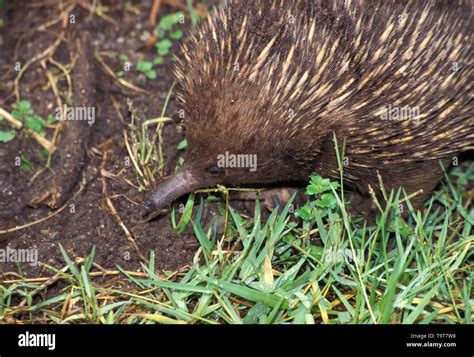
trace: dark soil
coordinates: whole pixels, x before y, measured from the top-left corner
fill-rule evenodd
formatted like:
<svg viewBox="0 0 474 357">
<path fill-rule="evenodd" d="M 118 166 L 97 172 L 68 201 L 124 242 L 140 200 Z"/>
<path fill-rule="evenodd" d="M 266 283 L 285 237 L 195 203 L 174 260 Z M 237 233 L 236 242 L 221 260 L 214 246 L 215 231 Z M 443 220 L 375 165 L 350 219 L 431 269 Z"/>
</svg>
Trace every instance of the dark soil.
<svg viewBox="0 0 474 357">
<path fill-rule="evenodd" d="M 38 143 L 18 130 L 17 138 L 6 144 L 0 142 L 0 230 L 24 225 L 47 216 L 61 207 L 66 206 L 60 213 L 43 222 L 8 234 L 0 235 L 0 249 L 37 249 L 39 262 L 58 267 L 65 266 L 58 247 L 60 243 L 71 258 L 84 257 L 90 253 L 92 246 L 96 247 L 96 263 L 106 268 L 114 268 L 118 265 L 128 270 L 138 269 L 143 256 L 147 257 L 150 251 L 155 251 L 157 268 L 175 270 L 190 263 L 198 245 L 190 229 L 178 237 L 171 228 L 169 215 L 165 214 L 145 223 L 141 223 L 145 213 L 141 206 L 148 192 L 140 193 L 126 181 L 135 183 L 135 173 L 128 160 L 123 134 L 130 120 L 127 98 L 131 102 L 141 120 L 159 117 L 167 94 L 174 80 L 169 63 L 157 67 L 158 77 L 154 80 L 147 80 L 134 69 L 140 58 L 151 60 L 156 52 L 154 46 L 144 46 L 143 33 L 152 33 L 153 29 L 148 20 L 151 1 L 133 1 L 132 8 L 124 6 L 126 2 L 102 1 L 102 5 L 109 6 L 104 19 L 77 5 L 70 14 L 75 15 L 75 24 L 69 24 L 64 38 L 53 54 L 54 60 L 65 65 L 75 60 L 75 66 L 71 72 L 73 87 L 72 101 L 75 105 L 95 107 L 96 121 L 92 127 L 85 122 L 67 122 L 61 132 L 57 150 L 51 160 L 51 170 L 43 170 L 47 162 Z M 0 106 L 10 113 L 16 100 L 13 94 L 14 80 L 19 73 L 13 69 L 16 61 L 23 65 L 53 44 L 62 29 L 61 21 L 43 31 L 34 31 L 41 25 L 58 18 L 62 8 L 55 2 L 40 3 L 11 1 L 0 7 L 1 50 L 0 55 Z M 53 113 L 57 103 L 44 69 L 39 61 L 32 64 L 24 73 L 19 84 L 20 99 L 29 101 L 36 112 L 44 118 Z M 164 127 L 162 144 L 166 163 L 165 175 L 175 168 L 179 154 L 177 146 L 185 134 L 177 128 L 179 107 L 173 94 L 165 114 L 177 121 Z M 104 61 L 115 70 L 120 69 L 119 55 L 126 54 L 133 66 L 126 80 L 146 90 L 147 94 L 124 88 L 102 70 L 93 56 L 96 51 L 112 53 Z M 105 201 L 109 197 L 122 221 L 137 242 L 137 251 Z M 41 265 L 22 264 L 21 269 L 26 276 L 38 276 L 45 272 Z M 19 271 L 15 263 L 0 263 L 0 273 Z M 158 17 L 181 10 L 168 5 L 162 5 Z M 16 165 L 22 155 L 28 158 L 32 166 L 29 170 Z M 0 121 L 0 130 L 11 130 L 6 121 Z M 64 76 L 57 84 L 63 91 L 67 85 Z M 213 212 L 205 212 L 204 220 L 210 220 Z M 47 138 L 51 140 L 54 130 L 48 130 Z M 111 174 L 107 178 L 102 175 L 102 169 Z M 191 26 L 187 16 L 185 27 Z M 214 210 L 219 203 L 209 206 Z"/>
</svg>

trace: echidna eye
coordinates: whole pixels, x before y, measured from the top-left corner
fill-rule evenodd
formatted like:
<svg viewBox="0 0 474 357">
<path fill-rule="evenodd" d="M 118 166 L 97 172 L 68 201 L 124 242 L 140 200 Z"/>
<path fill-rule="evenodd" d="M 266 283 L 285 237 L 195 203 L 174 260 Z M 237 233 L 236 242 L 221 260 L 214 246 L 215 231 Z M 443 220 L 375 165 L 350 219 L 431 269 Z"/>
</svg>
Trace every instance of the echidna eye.
<svg viewBox="0 0 474 357">
<path fill-rule="evenodd" d="M 211 166 L 207 168 L 206 171 L 212 175 L 219 176 L 223 175 L 225 172 L 224 168 L 223 168 L 216 166 Z"/>
</svg>

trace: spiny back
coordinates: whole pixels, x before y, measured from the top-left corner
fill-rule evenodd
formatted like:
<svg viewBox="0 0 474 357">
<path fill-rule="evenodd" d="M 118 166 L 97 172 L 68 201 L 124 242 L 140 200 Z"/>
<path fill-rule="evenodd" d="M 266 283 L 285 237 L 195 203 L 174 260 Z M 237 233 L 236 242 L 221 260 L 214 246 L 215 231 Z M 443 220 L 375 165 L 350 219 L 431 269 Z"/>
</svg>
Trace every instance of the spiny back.
<svg viewBox="0 0 474 357">
<path fill-rule="evenodd" d="M 474 146 L 474 109 L 472 104 L 473 44 L 473 7 L 471 1 L 382 1 L 255 1 L 230 1 L 206 20 L 183 46 L 184 59 L 178 61 L 176 73 L 182 88 L 180 96 L 187 111 L 188 136 L 204 139 L 215 126 L 249 136 L 258 135 L 265 140 L 273 139 L 283 141 L 299 140 L 310 146 L 318 146 L 321 138 L 334 131 L 348 141 L 348 151 L 354 166 L 365 167 L 440 158 Z M 388 105 L 398 108 L 420 108 L 417 120 L 382 120 Z"/>
</svg>

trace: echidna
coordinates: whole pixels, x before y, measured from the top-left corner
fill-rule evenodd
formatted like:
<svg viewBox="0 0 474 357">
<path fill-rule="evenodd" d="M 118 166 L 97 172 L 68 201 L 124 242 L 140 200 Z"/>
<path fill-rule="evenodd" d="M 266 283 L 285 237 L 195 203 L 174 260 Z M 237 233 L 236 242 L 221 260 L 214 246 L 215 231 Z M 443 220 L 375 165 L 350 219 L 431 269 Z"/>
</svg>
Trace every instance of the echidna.
<svg viewBox="0 0 474 357">
<path fill-rule="evenodd" d="M 186 117 L 184 121 L 189 150 L 186 163 L 176 175 L 164 180 L 150 199 L 148 207 L 160 208 L 188 192 L 217 184 L 236 185 L 266 184 L 279 182 L 306 181 L 313 174 L 337 178 L 339 174 L 333 137 L 341 144 L 345 141 L 344 180 L 363 193 L 368 193 L 368 185 L 377 188 L 380 174 L 386 190 L 404 188 L 409 193 L 423 189 L 413 203 L 418 209 L 442 177 L 441 163 L 448 167 L 460 152 L 474 148 L 473 91 L 473 3 L 469 1 L 373 1 L 369 0 L 271 1 L 266 0 L 230 1 L 215 10 L 183 46 L 183 58 L 178 61 L 175 72 L 181 87 L 180 98 L 185 108 Z M 236 167 L 235 160 L 246 156 L 256 159 L 256 168 Z"/>
</svg>

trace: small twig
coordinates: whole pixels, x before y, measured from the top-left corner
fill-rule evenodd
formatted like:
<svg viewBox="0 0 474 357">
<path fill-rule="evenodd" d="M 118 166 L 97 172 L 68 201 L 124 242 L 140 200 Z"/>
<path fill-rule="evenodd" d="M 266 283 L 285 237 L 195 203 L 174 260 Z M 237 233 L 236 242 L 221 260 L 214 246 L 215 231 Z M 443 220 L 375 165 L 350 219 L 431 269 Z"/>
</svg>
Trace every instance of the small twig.
<svg viewBox="0 0 474 357">
<path fill-rule="evenodd" d="M 59 273 L 51 277 L 39 277 L 35 278 L 23 279 L 3 280 L 2 282 L 5 284 L 17 284 L 22 282 L 32 284 L 36 283 L 45 282 L 44 285 L 49 281 L 56 278 L 56 275 L 60 275 L 58 279 L 65 279 L 68 277 L 62 277 Z M 119 271 L 109 271 L 105 271 L 97 272 L 90 272 L 89 274 L 91 277 L 116 275 L 120 275 L 123 273 Z M 149 275 L 143 272 L 129 271 L 125 272 L 129 275 L 139 277 L 146 277 Z M 64 273 L 67 269 L 67 266 L 60 271 Z M 7 274 L 9 273 L 4 273 Z"/>
<path fill-rule="evenodd" d="M 111 96 L 112 101 L 113 105 L 114 108 L 122 124 L 126 125 L 126 123 L 124 119 L 124 117 L 120 110 L 119 104 L 117 100 L 114 96 Z"/>
<path fill-rule="evenodd" d="M 18 231 L 32 226 L 43 222 L 55 216 L 64 210 L 67 206 L 67 203 L 60 208 L 54 212 L 44 217 L 32 222 L 19 226 L 12 228 L 11 228 L 4 230 L 0 230 L 0 235 L 6 234 Z"/>
<path fill-rule="evenodd" d="M 14 54 L 14 61 L 16 61 L 18 57 L 18 51 L 20 47 L 21 42 L 27 37 L 37 32 L 41 32 L 45 31 L 50 27 L 55 25 L 64 20 L 62 16 L 63 12 L 62 10 L 61 14 L 53 19 L 25 32 L 19 37 L 15 45 Z M 68 13 L 76 6 L 72 5 L 65 10 L 64 11 Z"/>
<path fill-rule="evenodd" d="M 66 31 L 68 21 L 68 17 L 69 11 L 71 11 L 73 6 L 62 13 L 61 16 L 63 23 L 63 29 L 52 45 L 47 48 L 32 58 L 23 66 L 21 68 L 19 72 L 14 81 L 14 92 L 17 102 L 20 100 L 19 83 L 23 73 L 27 70 L 29 66 L 35 62 L 52 56 L 57 48 L 64 39 Z"/>
<path fill-rule="evenodd" d="M 158 141 L 158 152 L 159 160 L 161 164 L 160 173 L 162 177 L 164 173 L 163 170 L 164 166 L 163 159 L 163 152 L 162 145 L 163 141 L 162 136 L 162 130 L 164 121 L 172 121 L 172 118 L 165 118 L 165 114 L 173 91 L 177 81 L 174 81 L 171 86 L 167 94 L 162 110 L 160 118 L 146 121 L 142 124 L 142 131 L 146 124 L 146 126 L 157 120 L 159 121 L 159 124 L 157 125 L 151 141 L 152 144 L 148 153 L 145 158 L 145 164 L 147 164 L 150 159 L 155 147 L 156 146 L 152 145 Z M 151 175 L 152 178 L 155 175 Z M 144 138 L 141 139 L 144 140 Z"/>
<path fill-rule="evenodd" d="M 156 25 L 156 18 L 160 8 L 161 4 L 161 0 L 153 0 L 153 3 L 150 11 L 149 18 L 149 22 L 152 27 L 155 27 Z"/>
<path fill-rule="evenodd" d="M 94 54 L 94 55 L 99 64 L 104 71 L 116 81 L 121 85 L 125 87 L 133 90 L 137 92 L 150 94 L 149 92 L 127 81 L 122 78 L 119 78 L 114 72 L 104 61 L 99 53 L 98 52 Z"/>
<path fill-rule="evenodd" d="M 15 118 L 8 112 L 2 108 L 0 108 L 0 116 L 4 117 L 15 129 L 23 129 L 35 140 L 44 148 L 50 153 L 54 153 L 56 149 L 56 146 L 48 140 L 40 135 L 29 128 L 24 126 L 23 122 Z"/>
<path fill-rule="evenodd" d="M 64 66 L 64 65 L 59 62 L 58 62 L 52 57 L 48 59 L 50 63 L 57 67 L 63 72 L 67 82 L 68 88 L 66 99 L 67 102 L 70 102 L 72 99 L 72 81 L 68 71 Z"/>
<path fill-rule="evenodd" d="M 81 1 L 77 4 L 86 10 L 90 12 L 91 15 L 95 15 L 100 18 L 110 23 L 116 27 L 116 28 L 120 28 L 118 22 L 111 17 L 105 14 L 103 10 L 108 8 L 101 6 L 102 5 L 97 6 L 97 2 L 98 1 L 94 0 L 92 6 L 90 6 L 86 3 Z"/>
<path fill-rule="evenodd" d="M 34 296 L 40 292 L 56 282 L 61 278 L 61 274 L 66 272 L 69 268 L 67 265 L 60 270 L 61 273 L 59 273 L 55 274 L 54 276 L 50 277 L 42 284 L 30 293 L 29 296 L 30 298 Z M 21 307 L 25 305 L 27 301 L 26 297 L 19 303 L 18 307 Z"/>
<path fill-rule="evenodd" d="M 145 186 L 148 186 L 148 183 L 141 170 L 140 169 L 132 150 L 128 141 L 128 136 L 126 131 L 124 130 L 123 134 L 124 136 L 124 140 L 127 151 L 138 174 L 139 174 L 140 178 L 144 180 Z"/>
<path fill-rule="evenodd" d="M 108 194 L 107 190 L 106 177 L 111 177 L 105 169 L 105 164 L 107 160 L 107 151 L 104 152 L 103 160 L 101 165 L 102 187 L 102 192 L 106 200 L 106 202 L 112 216 L 122 229 L 127 237 L 132 246 L 135 250 L 140 258 L 148 265 L 148 261 L 146 258 L 141 252 L 135 239 L 130 231 L 123 222 L 114 205 Z"/>
<path fill-rule="evenodd" d="M 57 138 L 62 126 L 64 122 L 64 114 L 62 109 L 63 107 L 63 102 L 60 96 L 58 88 L 52 74 L 51 73 L 47 67 L 46 63 L 44 60 L 40 63 L 45 72 L 51 86 L 54 95 L 56 99 L 57 105 L 60 109 L 61 107 L 60 114 L 61 116 L 59 121 L 59 125 L 57 125 L 53 136 L 53 143 L 56 143 Z"/>
</svg>

